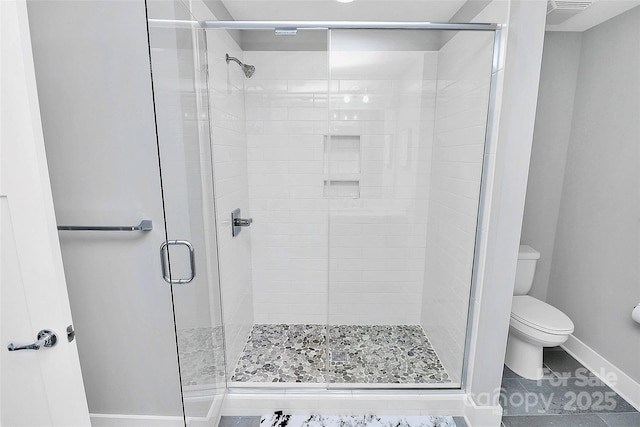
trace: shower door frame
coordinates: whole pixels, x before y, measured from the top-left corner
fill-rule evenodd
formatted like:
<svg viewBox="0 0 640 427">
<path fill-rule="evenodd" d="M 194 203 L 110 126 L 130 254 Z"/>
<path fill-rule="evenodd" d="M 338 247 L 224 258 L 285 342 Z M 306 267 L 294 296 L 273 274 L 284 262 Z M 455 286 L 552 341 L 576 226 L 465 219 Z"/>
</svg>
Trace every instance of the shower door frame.
<svg viewBox="0 0 640 427">
<path fill-rule="evenodd" d="M 462 368 L 459 387 L 405 387 L 399 388 L 377 387 L 368 388 L 346 387 L 333 388 L 329 387 L 330 383 L 324 388 L 313 387 L 308 389 L 314 392 L 321 391 L 333 393 L 348 390 L 356 390 L 360 393 L 371 394 L 387 391 L 403 394 L 409 393 L 432 394 L 440 393 L 459 394 L 464 392 L 469 382 L 469 362 L 473 331 L 473 321 L 479 294 L 479 266 L 486 242 L 482 235 L 481 228 L 484 218 L 488 217 L 490 205 L 488 187 L 492 180 L 495 164 L 489 161 L 490 155 L 496 151 L 493 146 L 495 138 L 494 134 L 497 128 L 498 72 L 502 63 L 502 24 L 492 23 L 458 23 L 378 21 L 230 21 L 224 20 L 216 21 L 207 20 L 203 21 L 189 21 L 189 25 L 198 24 L 202 29 L 239 30 L 281 30 L 288 31 L 302 29 L 322 30 L 347 29 L 375 30 L 380 29 L 413 30 L 487 31 L 494 32 L 489 95 L 487 109 L 478 211 L 476 218 L 476 227 L 471 282 L 469 292 L 469 304 L 467 314 L 465 341 Z M 282 392 L 291 388 L 257 387 L 232 387 L 234 393 L 269 393 L 275 390 Z M 291 390 L 304 390 L 297 387 Z M 227 383 L 227 393 L 230 388 Z"/>
</svg>

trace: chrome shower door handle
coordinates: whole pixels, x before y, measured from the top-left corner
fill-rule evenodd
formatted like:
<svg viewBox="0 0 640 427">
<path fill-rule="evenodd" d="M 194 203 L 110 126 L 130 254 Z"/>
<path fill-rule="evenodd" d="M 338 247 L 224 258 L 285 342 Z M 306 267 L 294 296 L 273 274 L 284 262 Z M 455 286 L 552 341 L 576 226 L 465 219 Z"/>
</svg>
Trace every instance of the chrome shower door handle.
<svg viewBox="0 0 640 427">
<path fill-rule="evenodd" d="M 29 350 L 39 350 L 43 347 L 49 348 L 55 346 L 57 342 L 57 337 L 55 333 L 50 330 L 45 329 L 40 331 L 37 335 L 37 341 L 32 344 L 17 346 L 11 342 L 7 347 L 8 351 Z"/>
<path fill-rule="evenodd" d="M 170 240 L 162 243 L 161 247 L 160 247 L 161 263 L 163 279 L 170 284 L 189 284 L 195 277 L 196 272 L 195 267 L 195 255 L 193 246 L 189 241 L 183 240 Z M 168 252 L 168 248 L 171 244 L 175 246 L 181 245 L 186 246 L 189 252 L 190 264 L 190 273 L 189 277 L 180 279 L 174 279 L 170 277 L 168 265 L 169 259 Z"/>
</svg>

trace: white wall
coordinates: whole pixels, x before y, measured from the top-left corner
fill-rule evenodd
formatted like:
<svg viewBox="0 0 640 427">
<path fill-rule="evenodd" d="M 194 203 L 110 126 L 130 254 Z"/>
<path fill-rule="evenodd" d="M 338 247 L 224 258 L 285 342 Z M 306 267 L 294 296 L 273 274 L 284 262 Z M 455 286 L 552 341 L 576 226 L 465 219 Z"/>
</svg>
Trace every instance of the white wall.
<svg viewBox="0 0 640 427">
<path fill-rule="evenodd" d="M 251 218 L 253 213 L 249 205 L 247 163 L 247 139 L 245 131 L 244 75 L 236 63 L 225 63 L 225 53 L 243 60 L 243 54 L 239 47 L 225 30 L 207 30 L 207 38 L 212 145 L 214 164 L 214 178 L 216 209 L 218 228 L 218 257 L 221 287 L 228 375 L 232 374 L 254 321 L 253 308 L 252 267 L 252 249 L 250 243 L 255 224 L 250 227 L 245 227 L 238 236 L 232 238 L 231 225 L 231 211 L 237 208 L 241 208 L 243 218 Z"/>
<path fill-rule="evenodd" d="M 256 66 L 256 76 L 246 81 L 250 200 L 254 219 L 252 239 L 256 323 L 326 323 L 327 313 L 327 271 L 329 267 L 329 314 L 331 324 L 419 324 L 425 246 L 428 184 L 435 99 L 436 52 L 342 51 L 331 52 L 331 103 L 327 105 L 327 52 L 244 52 L 245 61 Z M 354 190 L 357 198 L 327 198 L 324 187 L 327 180 L 332 182 L 334 192 L 341 181 L 358 181 L 357 189 L 349 189 L 338 196 L 349 196 Z M 348 149 L 340 146 L 342 140 L 334 138 L 325 146 L 327 134 L 355 137 L 353 146 Z M 339 31 L 331 37 L 342 37 Z"/>
<path fill-rule="evenodd" d="M 330 135 L 360 135 L 361 152 L 360 199 L 331 198 L 330 210 L 329 253 L 331 257 L 329 283 L 329 324 L 420 324 L 422 285 L 425 267 L 424 257 L 426 244 L 427 220 L 433 138 L 436 82 L 438 55 L 437 51 L 405 50 L 401 47 L 378 50 L 375 43 L 364 51 L 358 41 L 351 41 L 351 32 L 333 31 L 331 37 L 333 49 L 330 54 L 332 93 L 330 108 Z M 332 166 L 333 160 L 330 153 L 330 179 L 340 178 L 340 170 Z M 359 101 L 365 91 L 371 102 Z M 372 31 L 368 36 L 374 40 L 381 32 Z M 345 94 L 352 96 L 350 102 L 345 102 Z M 395 42 L 402 46 L 403 38 L 399 37 Z M 340 141 L 332 141 L 333 147 Z"/>
<path fill-rule="evenodd" d="M 449 374 L 459 380 L 463 360 L 475 244 L 478 209 L 484 154 L 493 47 L 493 33 L 459 32 L 438 52 L 438 87 L 436 99 L 435 129 L 426 242 L 427 246 L 422 304 L 421 323 Z"/>
<path fill-rule="evenodd" d="M 543 44 L 546 2 L 540 1 L 496 0 L 489 5 L 472 21 L 503 23 L 500 57 L 497 63 L 495 95 L 498 100 L 494 112 L 494 122 L 490 125 L 491 133 L 486 151 L 483 178 L 485 184 L 482 199 L 485 209 L 479 219 L 481 243 L 476 254 L 477 290 L 471 302 L 473 326 L 469 351 L 468 404 L 471 424 L 475 426 L 496 426 L 500 424 L 501 411 L 498 402 L 508 331 L 512 296 L 525 196 Z"/>
<path fill-rule="evenodd" d="M 639 180 L 640 92 L 640 8 L 636 8 L 583 33 L 572 123 L 549 282 L 548 302 L 565 312 L 575 323 L 575 336 L 635 380 L 640 383 L 640 367 L 637 362 L 640 356 L 640 326 L 630 319 L 631 308 L 640 300 L 640 265 L 638 212 L 640 208 Z"/>
<path fill-rule="evenodd" d="M 531 295 L 546 301 L 555 238 L 561 198 L 567 152 L 571 131 L 575 93 L 580 59 L 581 34 L 568 32 L 546 32 L 545 38 L 533 143 L 521 239 L 521 243 L 530 245 L 541 253 L 536 269 Z"/>
<path fill-rule="evenodd" d="M 136 224 L 142 219 L 153 219 L 154 230 L 147 233 L 98 233 L 72 232 L 60 233 L 62 252 L 89 408 L 92 413 L 181 415 L 182 411 L 173 326 L 170 288 L 161 278 L 158 250 L 164 238 L 162 205 L 154 123 L 144 1 L 41 2 L 33 1 L 28 5 L 40 106 L 57 220 L 60 225 L 113 225 Z"/>
<path fill-rule="evenodd" d="M 251 235 L 255 323 L 302 323 L 321 324 L 326 322 L 327 274 L 327 200 L 323 198 L 323 152 L 324 136 L 327 132 L 327 52 L 257 52 L 249 51 L 244 53 L 245 62 L 256 66 L 256 74 L 246 81 L 247 147 L 249 178 L 249 193 L 253 219 Z"/>
</svg>

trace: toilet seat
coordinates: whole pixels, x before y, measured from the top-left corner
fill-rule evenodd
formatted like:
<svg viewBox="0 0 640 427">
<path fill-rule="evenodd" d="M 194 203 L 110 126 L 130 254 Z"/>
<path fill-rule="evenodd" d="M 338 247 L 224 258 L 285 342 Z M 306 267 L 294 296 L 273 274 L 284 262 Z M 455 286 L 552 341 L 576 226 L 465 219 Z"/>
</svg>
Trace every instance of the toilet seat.
<svg viewBox="0 0 640 427">
<path fill-rule="evenodd" d="M 554 335 L 567 335 L 572 333 L 574 329 L 574 325 L 570 318 L 558 309 L 546 303 L 528 295 L 513 296 L 511 315 L 511 319 L 532 328 L 542 332 Z"/>
</svg>

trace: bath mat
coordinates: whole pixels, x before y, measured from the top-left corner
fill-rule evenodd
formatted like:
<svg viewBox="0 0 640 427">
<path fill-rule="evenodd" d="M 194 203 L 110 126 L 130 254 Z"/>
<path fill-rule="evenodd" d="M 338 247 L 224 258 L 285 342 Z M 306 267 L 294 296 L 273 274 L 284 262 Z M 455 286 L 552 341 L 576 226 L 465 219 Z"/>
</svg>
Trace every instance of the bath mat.
<svg viewBox="0 0 640 427">
<path fill-rule="evenodd" d="M 322 415 L 300 416 L 302 415 L 289 415 L 285 414 L 281 411 L 274 412 L 274 414 L 263 416 L 260 423 L 260 427 L 455 427 L 456 425 L 451 416 L 387 416 L 361 415 L 357 416 L 345 415 L 330 416 Z"/>
</svg>

